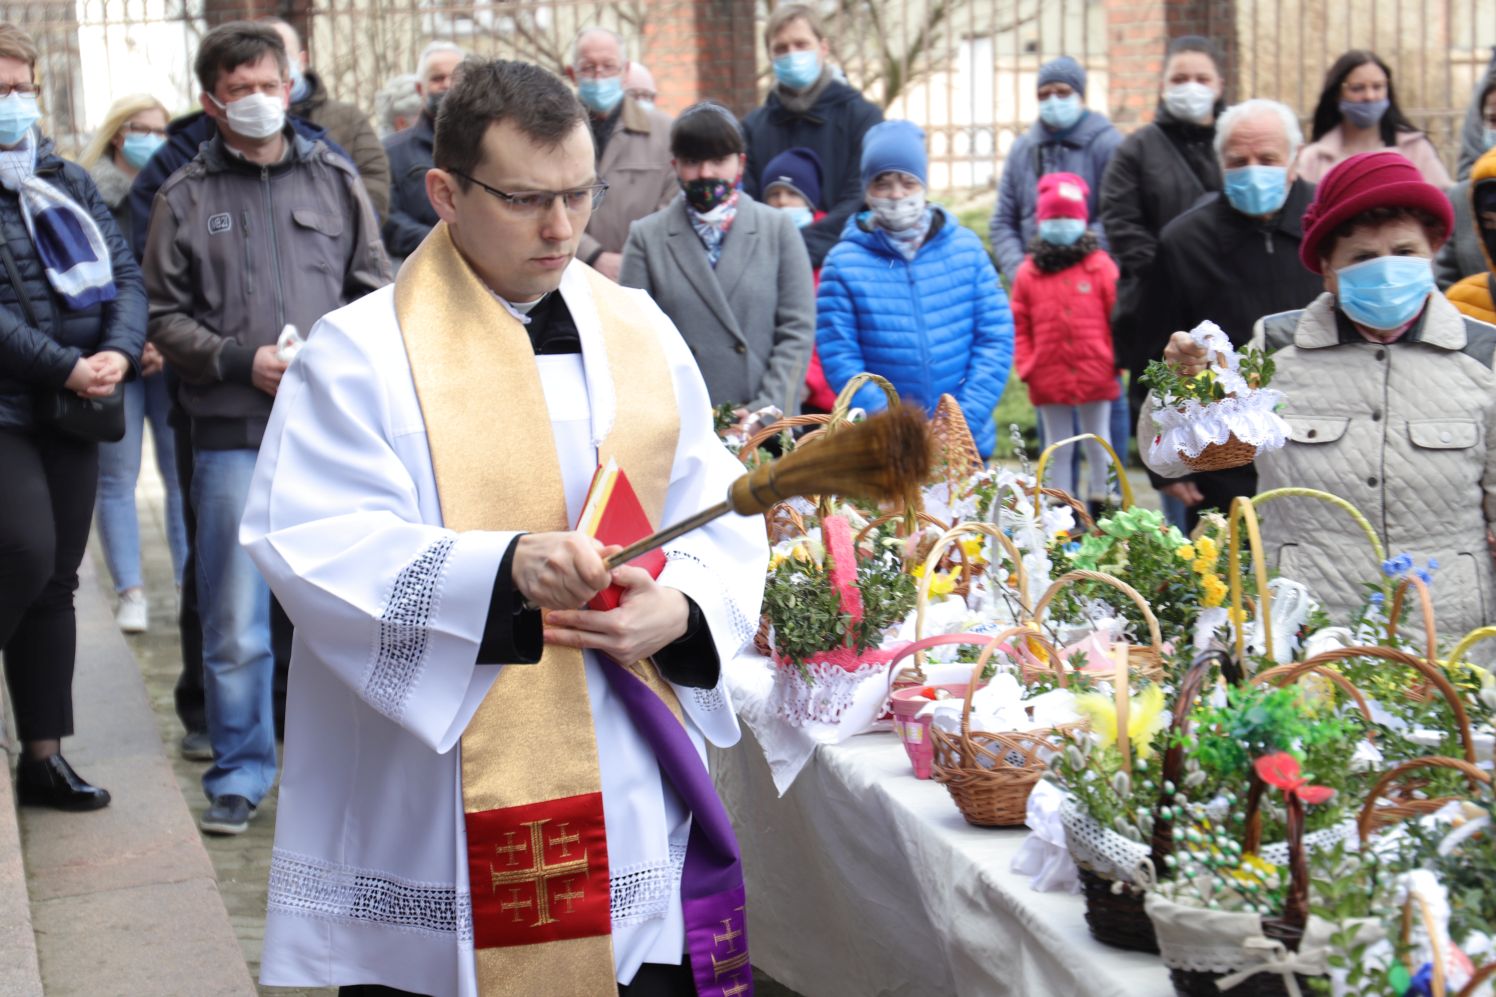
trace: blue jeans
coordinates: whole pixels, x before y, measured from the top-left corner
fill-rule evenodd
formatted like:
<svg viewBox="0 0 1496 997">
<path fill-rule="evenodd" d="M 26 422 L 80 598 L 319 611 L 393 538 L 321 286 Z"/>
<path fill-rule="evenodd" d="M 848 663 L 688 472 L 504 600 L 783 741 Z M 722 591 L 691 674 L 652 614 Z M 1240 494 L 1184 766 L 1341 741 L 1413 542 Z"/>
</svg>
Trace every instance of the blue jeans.
<svg viewBox="0 0 1496 997">
<path fill-rule="evenodd" d="M 99 485 L 96 512 L 97 526 L 105 557 L 117 593 L 142 586 L 139 527 L 135 495 L 141 465 L 144 428 L 148 419 L 151 428 L 157 465 L 165 490 L 165 528 L 176 584 L 180 587 L 187 549 L 181 494 L 175 460 L 175 433 L 166 421 L 171 405 L 165 377 L 159 374 L 123 384 L 126 429 L 124 438 L 116 443 L 104 443 L 99 446 Z"/>
<path fill-rule="evenodd" d="M 257 454 L 253 449 L 209 450 L 194 448 L 194 470 L 190 494 L 196 521 L 197 584 L 202 628 L 207 726 L 216 760 L 203 776 L 204 791 L 210 799 L 227 794 L 241 795 L 256 805 L 273 785 L 277 765 L 272 702 L 273 659 L 270 632 L 269 589 L 237 538 Z"/>
<path fill-rule="evenodd" d="M 1118 399 L 1111 403 L 1110 416 L 1110 441 L 1119 459 L 1125 468 L 1127 464 L 1134 432 L 1130 411 L 1127 387 L 1122 377 L 1118 377 L 1120 394 Z M 1122 469 L 1118 473 L 1126 473 Z"/>
</svg>

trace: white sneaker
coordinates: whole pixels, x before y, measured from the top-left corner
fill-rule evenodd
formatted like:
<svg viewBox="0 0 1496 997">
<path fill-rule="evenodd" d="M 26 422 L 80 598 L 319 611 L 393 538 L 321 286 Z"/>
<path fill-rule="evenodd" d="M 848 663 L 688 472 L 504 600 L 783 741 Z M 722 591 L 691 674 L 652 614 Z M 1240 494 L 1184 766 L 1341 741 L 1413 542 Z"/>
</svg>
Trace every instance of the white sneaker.
<svg viewBox="0 0 1496 997">
<path fill-rule="evenodd" d="M 122 594 L 116 614 L 116 622 L 121 631 L 128 634 L 140 634 L 148 631 L 148 603 L 143 590 L 133 589 Z"/>
</svg>

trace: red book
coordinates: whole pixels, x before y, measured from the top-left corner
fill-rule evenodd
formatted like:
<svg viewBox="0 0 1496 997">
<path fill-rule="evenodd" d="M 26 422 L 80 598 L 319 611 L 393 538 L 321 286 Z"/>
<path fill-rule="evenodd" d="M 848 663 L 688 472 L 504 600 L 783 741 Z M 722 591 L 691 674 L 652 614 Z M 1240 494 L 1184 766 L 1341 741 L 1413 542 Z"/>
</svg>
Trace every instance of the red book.
<svg viewBox="0 0 1496 997">
<path fill-rule="evenodd" d="M 627 546 L 651 534 L 654 530 L 627 477 L 611 457 L 606 464 L 598 468 L 593 477 L 577 527 L 578 531 L 595 538 L 606 545 Z M 642 568 L 657 579 L 667 562 L 663 550 L 656 548 L 628 562 L 630 566 Z M 616 608 L 622 599 L 623 588 L 613 585 L 599 593 L 588 604 L 590 609 L 604 611 Z"/>
</svg>

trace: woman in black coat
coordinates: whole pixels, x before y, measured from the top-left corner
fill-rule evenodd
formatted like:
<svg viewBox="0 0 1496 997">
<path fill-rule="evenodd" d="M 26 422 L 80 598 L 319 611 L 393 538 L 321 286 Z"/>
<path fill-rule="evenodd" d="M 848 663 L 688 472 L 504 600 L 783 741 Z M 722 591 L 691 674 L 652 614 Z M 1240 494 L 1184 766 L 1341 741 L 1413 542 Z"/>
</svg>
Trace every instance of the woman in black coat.
<svg viewBox="0 0 1496 997">
<path fill-rule="evenodd" d="M 36 49 L 30 37 L 11 24 L 0 24 L 0 463 L 6 478 L 0 493 L 0 645 L 23 753 L 17 769 L 16 790 L 19 802 L 81 811 L 106 806 L 110 795 L 80 778 L 60 754 L 61 739 L 73 733 L 71 682 L 77 641 L 73 599 L 95 499 L 98 473 L 97 445 L 76 422 L 64 430 L 59 406 L 113 395 L 122 381 L 136 375 L 146 327 L 146 298 L 139 268 L 86 170 L 60 159 L 36 127 Z"/>
</svg>

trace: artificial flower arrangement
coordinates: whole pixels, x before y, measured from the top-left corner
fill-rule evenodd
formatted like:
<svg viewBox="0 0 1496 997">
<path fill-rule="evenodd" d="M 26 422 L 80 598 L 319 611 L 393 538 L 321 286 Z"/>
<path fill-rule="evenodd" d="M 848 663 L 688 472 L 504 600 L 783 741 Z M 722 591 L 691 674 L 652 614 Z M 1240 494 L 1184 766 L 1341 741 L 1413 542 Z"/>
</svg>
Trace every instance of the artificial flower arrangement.
<svg viewBox="0 0 1496 997">
<path fill-rule="evenodd" d="M 1275 412 L 1282 395 L 1267 387 L 1274 373 L 1274 361 L 1262 352 L 1250 348 L 1238 354 L 1221 328 L 1207 320 L 1189 332 L 1192 339 L 1207 351 L 1207 368 L 1193 377 L 1184 377 L 1170 364 L 1152 360 L 1142 377 L 1153 391 L 1155 435 L 1150 451 L 1151 464 L 1184 464 L 1196 472 L 1227 469 L 1248 464 L 1261 452 L 1280 448 L 1287 442 L 1288 426 Z"/>
</svg>

